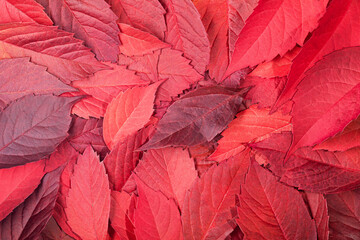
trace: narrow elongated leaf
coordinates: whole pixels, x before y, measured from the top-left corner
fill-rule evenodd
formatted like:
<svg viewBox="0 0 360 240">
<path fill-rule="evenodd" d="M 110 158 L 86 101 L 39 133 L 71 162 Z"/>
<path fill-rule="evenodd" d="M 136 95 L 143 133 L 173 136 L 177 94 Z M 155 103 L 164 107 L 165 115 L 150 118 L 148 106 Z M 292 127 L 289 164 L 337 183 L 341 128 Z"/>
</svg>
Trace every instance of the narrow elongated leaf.
<svg viewBox="0 0 360 240">
<path fill-rule="evenodd" d="M 297 44 L 302 45 L 308 33 L 316 28 L 319 20 L 325 12 L 328 0 L 313 1 L 311 0 L 297 0 L 293 1 L 279 0 L 260 0 L 258 5 L 248 19 L 237 40 L 230 64 L 226 72 L 225 77 L 240 69 L 250 66 L 254 66 L 264 61 L 268 61 L 279 55 L 283 55 Z"/>
<path fill-rule="evenodd" d="M 269 172 L 261 167 L 257 162 L 253 161 L 250 167 L 249 173 L 246 176 L 245 184 L 241 184 L 241 193 L 239 196 L 240 205 L 238 211 L 239 218 L 237 222 L 244 233 L 246 239 L 311 239 L 316 240 L 317 238 L 315 223 L 311 218 L 308 212 L 300 193 L 294 189 L 278 182 L 276 178 Z"/>
<path fill-rule="evenodd" d="M 267 159 L 271 165 L 270 169 L 275 175 L 279 176 L 281 181 L 287 184 L 306 191 L 325 193 L 335 193 L 354 189 L 360 186 L 360 163 L 358 160 L 360 156 L 359 148 L 354 148 L 344 152 L 332 152 L 321 150 L 314 151 L 309 147 L 300 148 L 296 152 L 289 156 L 288 160 L 285 164 L 283 163 L 287 150 L 291 143 L 291 132 L 285 132 L 281 134 L 275 134 L 271 137 L 261 142 L 253 144 L 253 149 L 263 154 Z"/>
<path fill-rule="evenodd" d="M 360 22 L 357 20 L 360 13 L 360 3 L 356 0 L 332 0 L 324 16 L 319 23 L 319 27 L 313 32 L 312 36 L 302 49 L 298 56 L 294 60 L 288 77 L 288 81 L 282 93 L 277 102 L 276 107 L 280 106 L 290 99 L 295 94 L 297 86 L 304 77 L 306 71 L 312 67 L 316 62 L 320 60 L 326 55 L 334 51 L 347 47 L 360 45 Z"/>
<path fill-rule="evenodd" d="M 46 71 L 46 68 L 29 62 L 30 58 L 14 58 L 12 59 L 6 59 L 0 60 L 0 108 L 4 107 L 9 103 L 14 100 L 31 93 L 38 94 L 54 94 L 59 95 L 62 93 L 76 90 L 61 82 L 61 81 Z"/>
<path fill-rule="evenodd" d="M 327 203 L 323 195 L 322 194 L 306 192 L 306 198 L 310 207 L 312 217 L 315 221 L 317 229 L 318 237 L 319 240 L 325 240 L 329 239 L 329 219 Z"/>
<path fill-rule="evenodd" d="M 24 164 L 29 162 L 36 161 L 46 156 L 54 151 L 57 145 L 61 143 L 67 136 L 67 131 L 71 122 L 70 111 L 72 105 L 76 99 L 70 98 L 57 97 L 52 95 L 42 95 L 40 96 L 28 95 L 10 104 L 0 115 L 0 135 L 3 136 L 0 140 L 0 168 L 5 168 Z"/>
<path fill-rule="evenodd" d="M 222 131 L 233 118 L 240 108 L 242 101 L 241 93 L 232 91 L 219 87 L 207 87 L 196 90 L 185 95 L 170 106 L 167 112 L 161 120 L 154 135 L 149 142 L 144 145 L 141 149 L 161 148 L 169 146 L 191 146 L 203 143 L 212 140 L 218 133 Z"/>
<path fill-rule="evenodd" d="M 66 83 L 86 77 L 101 69 L 107 68 L 103 64 L 97 62 L 90 50 L 84 46 L 80 40 L 73 38 L 72 34 L 59 30 L 55 27 L 38 25 L 25 23 L 13 23 L 11 24 L 4 24 L 0 26 L 0 58 L 31 57 L 31 61 L 37 64 L 47 67 L 48 71 L 59 78 Z M 22 42 L 17 40 L 22 38 Z"/>
<path fill-rule="evenodd" d="M 167 198 L 175 199 L 179 206 L 182 208 L 186 191 L 190 188 L 193 182 L 197 177 L 197 172 L 195 168 L 193 159 L 189 157 L 189 152 L 180 148 L 163 148 L 165 149 L 151 150 L 145 153 L 142 160 L 135 169 L 135 172 L 139 178 L 147 184 L 153 190 L 162 192 Z"/>
<path fill-rule="evenodd" d="M 41 179 L 44 175 L 45 161 L 43 160 L 24 165 L 11 168 L 7 169 L 0 169 L 0 190 L 1 188 L 0 197 L 0 221 L 6 217 L 10 212 L 27 198 L 35 189 L 40 183 Z"/>
<path fill-rule="evenodd" d="M 329 212 L 330 220 L 329 218 L 330 234 L 330 239 L 355 239 L 359 236 L 360 232 L 360 190 L 356 190 L 337 194 L 326 195 L 326 199 L 328 204 Z"/>
<path fill-rule="evenodd" d="M 103 0 L 85 0 L 81 1 L 81 5 L 77 0 L 49 0 L 49 13 L 55 24 L 64 30 L 75 33 L 75 37 L 84 40 L 85 44 L 94 51 L 97 58 L 102 61 L 117 61 L 118 49 L 119 42 L 118 35 L 119 30 L 116 23 L 117 18 L 115 14 L 110 10 L 110 6 Z"/>
<path fill-rule="evenodd" d="M 152 34 L 156 36 L 160 39 L 164 39 L 164 32 L 166 31 L 166 27 L 164 15 L 166 12 L 158 0 L 106 0 L 111 6 L 116 15 L 121 19 L 118 20 L 122 23 L 130 24 L 132 26 Z"/>
<path fill-rule="evenodd" d="M 228 0 L 192 0 L 195 6 L 199 12 L 204 26 L 207 32 L 211 48 L 209 65 L 207 66 L 210 76 L 218 82 L 221 81 L 229 63 L 231 55 L 234 49 L 236 40 L 241 30 L 245 24 L 246 19 L 248 18 L 257 4 L 259 0 L 248 0 L 244 1 Z"/>
<path fill-rule="evenodd" d="M 1 15 L 0 23 L 23 22 L 28 22 L 37 23 L 45 25 L 54 25 L 50 19 L 46 14 L 43 9 L 43 7 L 34 0 L 2 0 L 0 3 L 0 17 Z"/>
<path fill-rule="evenodd" d="M 246 143 L 259 141 L 268 137 L 272 133 L 291 130 L 290 121 L 290 116 L 277 113 L 270 115 L 268 109 L 258 109 L 255 104 L 248 109 L 241 112 L 236 116 L 237 118 L 233 120 L 222 134 L 223 138 L 219 140 L 219 144 L 215 152 L 210 157 L 211 160 L 222 161 L 228 159 L 228 158 L 237 154 L 245 148 Z"/>
<path fill-rule="evenodd" d="M 61 172 L 64 168 L 59 168 L 51 172 L 46 174 L 42 180 L 38 188 L 20 205 L 9 215 L 5 219 L 0 222 L 0 235 L 1 239 L 14 240 L 38 239 L 42 231 L 45 227 L 51 216 L 55 203 L 59 187 L 59 180 Z"/>
<path fill-rule="evenodd" d="M 192 66 L 201 74 L 203 74 L 210 59 L 210 46 L 206 31 L 201 21 L 200 16 L 191 0 L 161 0 L 160 2 L 164 5 L 167 12 L 165 16 L 167 24 L 167 31 L 165 37 L 165 41 L 171 44 L 174 48 L 183 52 L 185 57 L 191 60 Z"/>
<path fill-rule="evenodd" d="M 147 87 L 135 87 L 119 94 L 110 104 L 108 107 L 104 117 L 104 122 L 103 133 L 105 142 L 110 149 L 120 140 L 125 137 L 134 133 L 145 126 L 149 121 L 154 110 L 153 105 L 154 107 L 155 94 L 159 85 L 163 82 L 158 82 Z"/>
<path fill-rule="evenodd" d="M 136 205 L 134 213 L 135 235 L 138 240 L 156 239 L 160 240 L 165 239 L 179 240 L 183 239 L 181 225 L 180 213 L 175 203 L 172 199 L 168 199 L 160 192 L 155 191 L 150 188 L 137 177 L 135 175 L 135 179 L 139 196 Z"/>
<path fill-rule="evenodd" d="M 291 115 L 293 116 L 292 120 L 293 124 L 294 140 L 289 151 L 291 153 L 298 148 L 304 146 L 310 146 L 317 144 L 343 130 L 349 122 L 357 118 L 360 113 L 360 77 L 360 47 L 352 47 L 337 51 L 327 56 L 308 71 L 307 75 L 298 87 L 298 90 L 294 98 L 295 103 Z"/>
<path fill-rule="evenodd" d="M 183 207 L 182 216 L 184 239 L 223 239 L 232 232 L 235 226 L 234 214 L 232 215 L 231 210 L 235 205 L 235 195 L 239 193 L 240 189 L 240 183 L 244 182 L 245 175 L 248 170 L 250 160 L 249 149 L 237 156 L 212 167 L 200 178 L 196 180 L 186 195 Z"/>
<path fill-rule="evenodd" d="M 65 211 L 68 218 L 67 222 L 73 231 L 83 239 L 105 239 L 107 234 L 109 213 L 110 211 L 110 192 L 108 179 L 103 164 L 99 162 L 99 158 L 89 145 L 81 157 L 80 155 L 74 168 L 74 172 L 71 178 L 71 186 L 66 201 L 67 207 Z M 79 208 L 79 203 L 81 203 L 81 208 Z"/>
<path fill-rule="evenodd" d="M 357 118 L 357 119 L 353 121 L 348 125 L 346 127 L 343 131 L 314 147 L 315 150 L 323 149 L 331 151 L 345 151 L 354 147 L 356 147 L 360 146 L 360 117 Z"/>
</svg>

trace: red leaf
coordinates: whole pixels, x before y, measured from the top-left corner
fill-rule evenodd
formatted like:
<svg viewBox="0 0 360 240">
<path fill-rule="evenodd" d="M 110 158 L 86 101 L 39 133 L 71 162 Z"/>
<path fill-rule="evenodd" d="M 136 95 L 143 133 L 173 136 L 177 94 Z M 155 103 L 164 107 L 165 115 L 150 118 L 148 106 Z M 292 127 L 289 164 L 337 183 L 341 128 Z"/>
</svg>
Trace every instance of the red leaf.
<svg viewBox="0 0 360 240">
<path fill-rule="evenodd" d="M 23 23 L 13 23 L 0 25 L 0 58 L 31 57 L 31 61 L 37 64 L 47 67 L 49 72 L 58 77 L 66 83 L 86 77 L 99 70 L 106 68 L 103 64 L 97 62 L 90 50 L 82 45 L 82 41 L 73 38 L 72 34 L 59 30 L 55 27 Z"/>
<path fill-rule="evenodd" d="M 249 108 L 237 114 L 235 119 L 229 124 L 227 129 L 222 134 L 223 138 L 219 140 L 219 144 L 215 152 L 210 157 L 211 160 L 221 161 L 225 160 L 232 156 L 234 156 L 244 149 L 246 144 L 250 142 L 256 142 L 268 138 L 271 133 L 281 132 L 282 131 L 291 130 L 290 120 L 290 116 L 284 115 L 280 113 L 276 113 L 269 115 L 269 109 L 258 109 L 256 105 L 254 105 Z"/>
<path fill-rule="evenodd" d="M 184 236 L 185 239 L 223 239 L 232 232 L 235 226 L 235 220 L 230 208 L 235 207 L 235 195 L 239 193 L 240 189 L 240 185 L 244 180 L 245 175 L 248 170 L 249 162 L 250 158 L 248 149 L 236 157 L 232 158 L 217 165 L 212 166 L 203 176 L 195 181 L 191 188 L 187 193 L 184 201 L 182 216 Z"/>
<path fill-rule="evenodd" d="M 277 102 L 276 107 L 280 106 L 290 99 L 295 94 L 297 86 L 304 77 L 306 71 L 312 67 L 316 62 L 320 60 L 326 55 L 334 51 L 347 47 L 360 45 L 360 37 L 359 39 L 360 25 L 358 19 L 360 12 L 360 5 L 358 0 L 332 0 L 324 16 L 319 23 L 319 27 L 313 32 L 312 36 L 304 46 L 299 54 L 294 60 L 289 74 L 288 81 L 282 93 Z"/>
<path fill-rule="evenodd" d="M 328 209 L 326 201 L 323 195 L 322 194 L 306 192 L 306 197 L 311 211 L 312 217 L 315 221 L 315 222 L 317 229 L 318 236 L 318 240 L 325 240 L 329 239 L 329 220 Z"/>
<path fill-rule="evenodd" d="M 219 87 L 207 87 L 198 89 L 185 95 L 169 107 L 167 112 L 161 120 L 153 137 L 141 149 L 163 148 L 169 146 L 192 146 L 212 140 L 218 133 L 222 131 L 233 118 L 241 106 L 242 100 L 241 93 L 232 91 Z"/>
<path fill-rule="evenodd" d="M 50 218 L 50 219 L 45 228 L 42 232 L 41 234 L 42 238 L 40 239 L 45 240 L 73 240 L 73 238 L 72 238 L 64 232 L 62 230 L 58 225 L 54 219 L 55 218 Z"/>
<path fill-rule="evenodd" d="M 78 1 L 72 0 L 57 0 L 55 1 L 49 1 L 49 13 L 55 24 L 64 30 L 75 33 L 75 37 L 84 40 L 85 44 L 92 49 L 98 59 L 102 61 L 117 61 L 118 49 L 119 42 L 118 35 L 119 30 L 116 24 L 117 16 L 110 10 L 110 6 L 103 0 L 89 0 L 81 1 L 80 5 Z"/>
<path fill-rule="evenodd" d="M 134 133 L 145 126 L 149 121 L 154 110 L 153 108 L 156 90 L 162 82 L 158 82 L 147 87 L 135 87 L 119 94 L 109 105 L 106 111 L 104 118 L 103 134 L 105 142 L 111 150 L 119 140 Z"/>
<path fill-rule="evenodd" d="M 44 229 L 51 216 L 55 203 L 59 186 L 59 179 L 62 169 L 62 167 L 50 173 L 47 173 L 42 180 L 38 188 L 20 205 L 0 223 L 0 239 L 13 240 L 38 239 L 42 230 Z"/>
<path fill-rule="evenodd" d="M 181 209 L 184 201 L 186 191 L 190 188 L 193 182 L 197 177 L 197 172 L 194 166 L 194 161 L 190 157 L 188 151 L 180 148 L 163 148 L 165 149 L 152 150 L 148 151 L 144 154 L 143 158 L 137 166 L 135 170 L 136 175 L 153 190 L 162 192 L 167 198 L 175 200 Z"/>
<path fill-rule="evenodd" d="M 139 178 L 135 176 L 139 196 L 137 200 L 136 207 L 134 213 L 135 235 L 138 240 L 159 239 L 164 239 L 179 240 L 183 239 L 181 225 L 180 213 L 175 203 L 172 199 L 168 199 L 160 192 L 156 192 L 144 184 Z"/>
<path fill-rule="evenodd" d="M 283 55 L 297 44 L 302 45 L 308 33 L 315 29 L 318 21 L 325 12 L 328 0 L 313 1 L 311 0 L 297 0 L 293 1 L 275 0 L 260 0 L 258 5 L 246 22 L 245 26 L 241 31 L 235 45 L 235 49 L 225 76 L 226 77 L 236 71 L 249 66 L 252 67 L 264 61 L 269 61 L 278 55 Z"/>
<path fill-rule="evenodd" d="M 67 207 L 65 211 L 68 218 L 67 222 L 73 231 L 83 239 L 105 239 L 107 234 L 109 213 L 110 211 L 110 192 L 108 180 L 103 164 L 99 162 L 99 158 L 89 145 L 81 157 L 80 155 L 74 168 L 74 172 L 71 178 L 71 186 L 66 201 Z M 79 208 L 79 203 L 81 203 L 81 208 Z"/>
<path fill-rule="evenodd" d="M 149 127 L 143 129 L 124 138 L 123 140 L 116 143 L 110 154 L 106 156 L 104 160 L 104 164 L 111 184 L 113 189 L 117 191 L 121 191 L 126 182 L 135 168 L 137 164 L 140 157 L 140 152 L 134 151 L 141 146 L 147 139 L 153 128 Z"/>
<path fill-rule="evenodd" d="M 291 141 L 291 132 L 285 132 L 281 134 L 275 134 L 271 137 L 261 142 L 253 144 L 253 149 L 265 155 L 270 163 L 272 172 L 280 177 L 282 182 L 300 189 L 313 192 L 328 193 L 334 193 L 354 189 L 360 186 L 360 162 L 358 161 L 360 154 L 359 148 L 354 148 L 344 152 L 331 152 L 322 150 L 314 151 L 309 147 L 301 148 L 296 151 L 293 155 L 290 155 L 287 162 L 283 165 L 283 160 Z"/>
<path fill-rule="evenodd" d="M 0 2 L 0 17 L 1 15 L 0 23 L 23 22 L 28 22 L 41 24 L 46 25 L 53 25 L 52 21 L 49 18 L 43 10 L 43 7 L 34 0 L 4 0 Z"/>
<path fill-rule="evenodd" d="M 244 184 L 241 185 L 241 194 L 239 195 L 240 203 L 238 210 L 239 218 L 237 222 L 244 233 L 246 239 L 317 239 L 315 223 L 310 217 L 300 193 L 294 189 L 278 182 L 272 174 L 253 161 L 251 165 Z"/>
<path fill-rule="evenodd" d="M 0 187 L 1 191 L 0 198 L 0 220 L 4 219 L 11 211 L 25 200 L 35 189 L 40 183 L 41 179 L 44 175 L 45 161 L 43 160 L 24 165 L 11 168 L 7 169 L 0 169 Z"/>
<path fill-rule="evenodd" d="M 119 48 L 121 53 L 128 56 L 132 56 L 150 54 L 154 51 L 164 48 L 171 47 L 170 45 L 166 43 L 161 41 L 157 38 L 149 33 L 141 31 L 141 30 L 134 28 L 129 25 L 125 24 L 119 24 L 119 26 L 121 31 L 119 35 L 122 44 Z"/>
<path fill-rule="evenodd" d="M 88 145 L 92 145 L 93 149 L 101 156 L 102 160 L 109 151 L 103 139 L 102 133 L 103 127 L 102 129 L 103 123 L 102 119 L 94 119 L 92 118 L 88 120 L 76 117 L 73 117 L 73 122 L 72 126 L 69 131 L 69 135 L 68 140 L 72 147 L 82 154 Z"/>
<path fill-rule="evenodd" d="M 14 58 L 12 59 L 6 59 L 0 60 L 0 108 L 3 108 L 12 101 L 31 93 L 39 94 L 54 94 L 59 95 L 66 92 L 74 91 L 74 89 L 64 84 L 58 79 L 46 71 L 46 68 L 29 62 L 30 58 Z"/>
<path fill-rule="evenodd" d="M 298 87 L 298 90 L 294 98 L 294 105 L 292 113 L 293 118 L 292 120 L 293 124 L 294 140 L 288 153 L 294 152 L 298 148 L 304 146 L 311 146 L 317 144 L 343 130 L 349 122 L 357 118 L 360 113 L 360 77 L 359 73 L 360 69 L 360 47 L 353 47 L 337 51 L 327 56 L 308 71 L 306 76 Z"/>
<path fill-rule="evenodd" d="M 236 40 L 248 17 L 256 6 L 258 1 L 258 0 L 237 1 L 235 0 L 221 0 L 216 1 L 208 0 L 193 0 L 194 4 L 200 13 L 202 22 L 207 32 L 211 48 L 210 57 L 210 62 L 208 66 L 210 76 L 218 82 L 220 82 L 228 66 L 231 55 L 234 49 Z"/>
<path fill-rule="evenodd" d="M 354 147 L 356 147 L 360 146 L 360 117 L 357 118 L 357 119 L 353 121 L 348 125 L 346 127 L 343 131 L 314 147 L 314 149 L 318 150 L 323 149 L 331 151 L 345 151 Z"/>
<path fill-rule="evenodd" d="M 167 31 L 165 35 L 165 41 L 171 44 L 173 48 L 184 52 L 185 57 L 191 60 L 191 65 L 201 74 L 203 74 L 209 62 L 210 54 L 210 46 L 206 31 L 200 19 L 200 15 L 191 1 L 192 0 L 161 0 L 160 2 L 164 5 L 167 11 L 166 15 Z"/>
<path fill-rule="evenodd" d="M 116 15 L 121 19 L 118 20 L 122 23 L 130 24 L 134 27 L 152 34 L 156 36 L 160 39 L 164 39 L 164 32 L 166 31 L 166 27 L 164 15 L 166 12 L 158 0 L 106 0 L 111 6 Z"/>
<path fill-rule="evenodd" d="M 338 240 L 347 239 L 356 239 L 360 234 L 360 190 L 351 191 L 338 194 L 328 195 L 327 194 L 326 199 L 328 204 L 330 220 L 329 219 L 330 233 L 330 239 L 340 239 Z"/>
<path fill-rule="evenodd" d="M 72 105 L 76 99 L 72 98 L 66 98 L 49 95 L 33 96 L 35 95 L 28 95 L 10 104 L 0 115 L 0 132 L 3 137 L 0 140 L 0 168 L 12 167 L 41 159 L 54 151 L 56 147 L 68 136 L 67 131 L 71 122 L 70 111 Z"/>
<path fill-rule="evenodd" d="M 119 236 L 123 239 L 135 240 L 136 238 L 134 232 L 134 226 L 129 216 L 129 208 L 131 204 L 132 196 L 125 192 L 112 191 L 111 196 L 111 202 L 110 219 L 111 225 Z"/>
</svg>

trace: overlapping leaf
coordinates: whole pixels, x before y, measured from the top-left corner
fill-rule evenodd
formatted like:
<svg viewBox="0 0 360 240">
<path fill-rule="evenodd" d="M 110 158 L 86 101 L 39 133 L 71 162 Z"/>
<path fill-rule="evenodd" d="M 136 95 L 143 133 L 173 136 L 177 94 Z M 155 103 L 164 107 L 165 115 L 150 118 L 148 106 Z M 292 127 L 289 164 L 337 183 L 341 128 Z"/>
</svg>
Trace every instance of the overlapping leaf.
<svg viewBox="0 0 360 240">
<path fill-rule="evenodd" d="M 36 161 L 46 156 L 54 151 L 57 145 L 61 143 L 67 136 L 67 131 L 71 122 L 70 111 L 72 105 L 77 98 L 68 98 L 58 97 L 51 95 L 42 95 L 38 96 L 28 95 L 10 104 L 0 115 L 0 132 L 2 137 L 0 139 L 0 168 L 5 168 L 24 164 L 29 162 Z"/>
</svg>

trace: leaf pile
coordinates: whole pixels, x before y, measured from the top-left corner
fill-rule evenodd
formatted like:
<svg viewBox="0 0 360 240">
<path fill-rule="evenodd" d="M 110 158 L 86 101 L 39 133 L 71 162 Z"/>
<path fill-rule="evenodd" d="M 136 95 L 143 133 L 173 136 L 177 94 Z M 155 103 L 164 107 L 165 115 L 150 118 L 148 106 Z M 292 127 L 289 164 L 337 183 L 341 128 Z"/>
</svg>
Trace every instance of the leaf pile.
<svg viewBox="0 0 360 240">
<path fill-rule="evenodd" d="M 360 2 L 356 0 L 59 0 L 0 0 L 0 239 L 9 240 L 136 240 L 158 240 L 319 239 L 360 239 Z"/>
</svg>

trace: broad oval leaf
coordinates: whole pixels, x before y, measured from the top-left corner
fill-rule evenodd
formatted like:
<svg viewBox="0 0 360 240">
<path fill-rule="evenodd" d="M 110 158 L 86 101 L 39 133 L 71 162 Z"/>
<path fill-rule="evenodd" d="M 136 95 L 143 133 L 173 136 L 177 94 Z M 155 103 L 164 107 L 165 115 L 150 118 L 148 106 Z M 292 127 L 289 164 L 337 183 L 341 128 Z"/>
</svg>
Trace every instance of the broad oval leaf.
<svg viewBox="0 0 360 240">
<path fill-rule="evenodd" d="M 270 115 L 268 109 L 259 109 L 255 104 L 249 108 L 237 114 L 235 119 L 231 122 L 226 130 L 221 135 L 224 137 L 219 140 L 219 144 L 215 152 L 210 157 L 211 160 L 222 161 L 241 152 L 245 148 L 245 144 L 262 140 L 269 136 L 270 134 L 287 130 L 291 130 L 290 120 L 290 116 L 278 112 Z"/>
<path fill-rule="evenodd" d="M 10 214 L 12 210 L 23 202 L 35 189 L 40 183 L 42 178 L 45 174 L 44 170 L 45 166 L 45 161 L 41 160 L 36 162 L 30 163 L 24 165 L 6 169 L 0 169 L 0 187 L 1 191 L 0 198 L 0 221 Z"/>
<path fill-rule="evenodd" d="M 237 156 L 212 167 L 203 175 L 194 182 L 190 190 L 187 192 L 182 210 L 182 217 L 184 236 L 185 239 L 192 239 L 196 240 L 201 239 L 223 239 L 232 232 L 235 226 L 235 221 L 231 211 L 235 206 L 235 196 L 240 192 L 240 183 L 244 182 L 245 174 L 247 173 L 250 161 L 249 149 Z"/>
<path fill-rule="evenodd" d="M 194 160 L 190 158 L 188 150 L 184 150 L 180 148 L 163 148 L 165 149 L 150 150 L 145 153 L 142 159 L 136 167 L 135 172 L 139 178 L 147 184 L 153 190 L 162 192 L 167 198 L 176 200 L 181 210 L 184 200 L 186 191 L 190 188 L 193 182 L 197 177 L 197 172 L 194 165 Z"/>
<path fill-rule="evenodd" d="M 297 44 L 302 45 L 308 33 L 316 28 L 319 20 L 325 12 L 328 0 L 321 0 L 317 1 L 307 0 L 296 0 L 292 1 L 282 0 L 260 0 L 258 5 L 254 10 L 250 17 L 248 18 L 244 27 L 240 33 L 236 43 L 234 52 L 232 56 L 231 61 L 225 75 L 225 78 L 236 71 L 249 66 L 252 67 L 264 61 L 269 61 L 278 55 L 283 55 Z"/>
<path fill-rule="evenodd" d="M 59 78 L 66 83 L 76 80 L 82 79 L 101 69 L 107 68 L 95 59 L 93 53 L 83 45 L 81 40 L 75 39 L 72 34 L 58 29 L 52 26 L 47 26 L 25 23 L 12 23 L 0 25 L 0 58 L 31 57 L 31 61 L 35 63 L 46 67 L 49 72 Z M 17 40 L 22 38 L 22 42 Z"/>
<path fill-rule="evenodd" d="M 159 240 L 165 239 L 172 240 L 183 240 L 183 235 L 181 225 L 180 213 L 175 203 L 172 199 L 167 199 L 161 192 L 157 192 L 148 187 L 145 183 L 135 176 L 135 179 L 139 196 L 137 200 L 133 218 L 134 218 L 135 231 L 136 239 L 141 240 L 146 240 L 150 239 Z"/>
<path fill-rule="evenodd" d="M 192 146 L 206 142 L 211 140 L 227 126 L 231 121 L 240 108 L 242 101 L 241 92 L 235 92 L 219 87 L 205 87 L 196 90 L 185 95 L 169 107 L 167 112 L 160 121 L 153 137 L 141 149 L 146 149 L 161 148 L 169 146 Z"/>
<path fill-rule="evenodd" d="M 153 105 L 154 107 L 155 94 L 159 86 L 163 82 L 158 82 L 147 87 L 135 87 L 122 92 L 109 104 L 104 117 L 103 133 L 105 142 L 111 150 L 115 144 L 123 138 L 134 133 L 145 126 L 149 121 L 154 110 Z"/>
<path fill-rule="evenodd" d="M 183 52 L 185 57 L 191 60 L 191 65 L 201 74 L 203 74 L 209 62 L 210 56 L 210 46 L 206 31 L 201 21 L 199 13 L 195 7 L 191 0 L 161 0 L 160 2 L 164 5 L 167 12 L 165 16 L 167 25 L 167 31 L 165 35 L 165 41 L 171 44 L 174 48 Z"/>
<path fill-rule="evenodd" d="M 94 240 L 106 238 L 108 227 L 108 221 L 110 209 L 110 193 L 109 184 L 103 163 L 100 163 L 99 159 L 96 153 L 92 149 L 90 145 L 81 156 L 80 155 L 74 168 L 74 172 L 71 178 L 71 186 L 66 199 L 67 208 L 66 206 L 65 210 L 68 220 L 67 222 L 73 231 L 82 239 Z M 79 208 L 79 203 L 81 203 L 81 208 Z"/>
<path fill-rule="evenodd" d="M 46 174 L 41 181 L 41 183 L 33 193 L 9 215 L 5 219 L 0 222 L 0 235 L 1 239 L 11 240 L 15 240 L 38 239 L 42 231 L 51 217 L 59 188 L 59 179 L 63 168 L 61 167 L 51 172 Z"/>
<path fill-rule="evenodd" d="M 244 233 L 246 239 L 311 239 L 316 240 L 317 238 L 315 223 L 311 218 L 300 193 L 296 190 L 288 186 L 279 183 L 276 178 L 268 171 L 260 166 L 257 162 L 253 161 L 250 167 L 249 173 L 246 175 L 245 184 L 241 184 L 241 192 L 239 196 L 240 205 L 238 211 L 239 218 L 237 222 Z"/>
<path fill-rule="evenodd" d="M 360 30 L 360 22 L 357 20 L 360 13 L 360 3 L 356 0 L 332 0 L 324 16 L 319 22 L 319 26 L 312 34 L 311 38 L 304 45 L 301 51 L 294 60 L 288 77 L 288 80 L 285 87 L 276 103 L 275 108 L 279 107 L 287 101 L 292 98 L 296 91 L 296 87 L 305 76 L 305 72 L 311 68 L 315 63 L 331 52 L 347 47 L 356 46 L 360 45 L 360 38 L 359 34 Z"/>
<path fill-rule="evenodd" d="M 116 23 L 117 18 L 115 14 L 110 10 L 110 6 L 103 0 L 84 0 L 79 3 L 79 1 L 73 0 L 50 0 L 48 8 L 49 14 L 56 25 L 57 25 L 62 29 L 74 33 L 76 38 L 82 39 L 88 47 L 92 49 L 98 59 L 102 61 L 117 61 L 118 49 L 119 42 L 118 35 L 119 30 Z"/>
<path fill-rule="evenodd" d="M 2 0 L 0 3 L 0 17 L 1 15 L 0 23 L 23 22 L 28 22 L 41 24 L 46 25 L 53 25 L 52 21 L 49 18 L 44 11 L 43 7 L 34 0 Z"/>
<path fill-rule="evenodd" d="M 337 194 L 326 195 L 327 205 L 328 203 L 329 215 L 330 239 L 356 239 L 360 234 L 360 191 L 358 190 L 351 191 Z"/>
<path fill-rule="evenodd" d="M 71 122 L 70 111 L 73 104 L 77 99 L 71 98 L 58 97 L 51 95 L 42 95 L 38 96 L 28 95 L 10 104 L 0 115 L 0 133 L 3 137 L 0 140 L 0 168 L 6 168 L 24 164 L 29 162 L 36 161 L 46 156 L 54 151 L 56 147 L 68 136 L 67 131 Z"/>
<path fill-rule="evenodd" d="M 30 58 L 15 58 L 11 59 L 4 59 L 0 60 L 0 108 L 2 108 L 12 101 L 26 95 L 33 93 L 37 95 L 44 94 L 54 94 L 59 95 L 65 92 L 75 91 L 75 89 L 63 83 L 58 79 L 46 71 L 45 67 L 34 64 L 30 62 Z"/>
<path fill-rule="evenodd" d="M 360 47 L 351 47 L 334 52 L 328 55 L 320 61 L 312 68 L 308 71 L 306 76 L 298 87 L 298 90 L 294 97 L 294 106 L 291 115 L 293 116 L 292 120 L 293 126 L 294 140 L 289 151 L 290 154 L 299 147 L 315 145 L 334 135 L 344 129 L 350 122 L 358 117 L 360 113 L 360 77 Z"/>
</svg>

